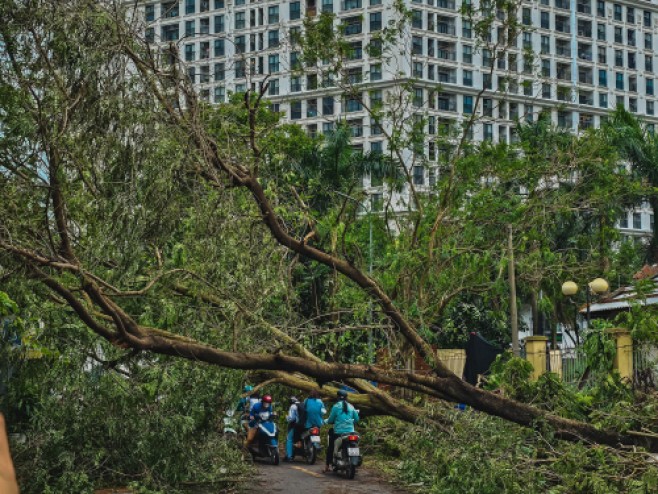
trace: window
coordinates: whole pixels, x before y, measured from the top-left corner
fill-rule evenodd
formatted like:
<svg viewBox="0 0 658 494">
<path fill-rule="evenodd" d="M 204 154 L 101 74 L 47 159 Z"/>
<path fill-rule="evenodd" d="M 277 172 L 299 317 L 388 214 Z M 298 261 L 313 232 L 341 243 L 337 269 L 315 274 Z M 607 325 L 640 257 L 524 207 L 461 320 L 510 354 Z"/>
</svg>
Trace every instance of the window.
<svg viewBox="0 0 658 494">
<path fill-rule="evenodd" d="M 616 89 L 620 90 L 624 90 L 624 74 L 622 73 L 617 72 L 616 75 Z"/>
<path fill-rule="evenodd" d="M 280 55 L 277 54 L 273 55 L 269 55 L 268 58 L 268 72 L 270 73 L 274 73 L 279 71 L 279 56 Z"/>
<path fill-rule="evenodd" d="M 314 90 L 318 88 L 318 78 L 317 74 L 308 74 L 307 77 L 307 90 Z"/>
<path fill-rule="evenodd" d="M 155 42 L 155 28 L 151 27 L 145 29 L 145 38 L 146 42 L 151 43 Z"/>
<path fill-rule="evenodd" d="M 654 71 L 653 70 L 653 56 L 651 55 L 645 55 L 645 71 L 650 72 Z"/>
<path fill-rule="evenodd" d="M 302 80 L 300 76 L 294 76 L 290 78 L 290 82 L 291 92 L 300 92 L 302 89 Z"/>
<path fill-rule="evenodd" d="M 348 10 L 360 8 L 362 7 L 362 1 L 360 0 L 344 0 L 343 5 L 343 10 Z"/>
<path fill-rule="evenodd" d="M 185 0 L 185 13 L 187 14 L 191 14 L 195 13 L 195 11 L 196 5 L 195 7 L 196 0 Z"/>
<path fill-rule="evenodd" d="M 603 69 L 602 69 L 600 70 L 599 71 L 599 86 L 603 87 L 607 87 L 607 71 Z"/>
<path fill-rule="evenodd" d="M 619 43 L 621 44 L 623 42 L 622 29 L 621 27 L 614 27 L 614 41 L 615 43 Z"/>
<path fill-rule="evenodd" d="M 210 33 L 210 25 L 209 18 L 201 18 L 200 21 L 200 32 L 202 35 L 206 35 Z"/>
<path fill-rule="evenodd" d="M 413 36 L 412 39 L 412 54 L 417 55 L 422 55 L 423 53 L 423 47 L 422 38 L 417 36 Z"/>
<path fill-rule="evenodd" d="M 354 17 L 345 18 L 343 26 L 343 31 L 345 35 L 349 35 L 360 34 L 362 31 L 361 16 L 356 16 Z"/>
<path fill-rule="evenodd" d="M 628 65 L 627 63 L 628 68 L 635 69 L 636 67 L 636 54 L 631 52 L 628 52 L 627 57 L 628 55 Z"/>
<path fill-rule="evenodd" d="M 362 106 L 359 96 L 348 96 L 345 100 L 345 112 L 349 112 L 348 113 L 361 111 L 363 107 Z"/>
<path fill-rule="evenodd" d="M 632 92 L 637 92 L 637 78 L 634 76 L 629 76 L 628 79 L 628 90 Z"/>
<path fill-rule="evenodd" d="M 463 73 L 463 85 L 470 87 L 474 86 L 473 85 L 473 75 L 472 71 L 468 70 L 464 70 Z"/>
<path fill-rule="evenodd" d="M 210 8 L 210 1 L 208 0 L 201 0 L 200 3 L 200 12 L 207 12 Z"/>
<path fill-rule="evenodd" d="M 615 50 L 615 66 L 618 67 L 622 67 L 624 66 L 623 59 L 623 51 L 621 50 Z"/>
<path fill-rule="evenodd" d="M 290 118 L 293 120 L 301 119 L 302 117 L 302 102 L 300 101 L 293 101 L 290 105 L 291 111 Z"/>
<path fill-rule="evenodd" d="M 155 19 L 155 5 L 151 4 L 152 5 L 146 5 L 145 8 L 145 18 L 146 22 L 153 22 Z"/>
<path fill-rule="evenodd" d="M 378 81 L 382 79 L 382 65 L 383 64 L 380 63 L 376 64 L 371 64 L 370 67 L 370 81 Z"/>
<path fill-rule="evenodd" d="M 522 11 L 522 21 L 523 25 L 529 26 L 532 23 L 531 18 L 531 12 L 530 8 L 523 8 Z"/>
<path fill-rule="evenodd" d="M 191 21 L 186 21 L 185 24 L 185 36 L 188 37 L 194 37 L 196 32 L 195 21 L 193 20 Z"/>
<path fill-rule="evenodd" d="M 359 60 L 363 58 L 363 54 L 362 45 L 361 41 L 355 41 L 357 42 L 350 43 L 347 55 L 348 60 Z"/>
<path fill-rule="evenodd" d="M 551 85 L 548 83 L 543 83 L 542 86 L 542 98 L 545 99 L 551 99 L 552 93 L 551 89 Z"/>
<path fill-rule="evenodd" d="M 279 31 L 277 30 L 270 30 L 272 31 L 268 31 L 268 48 L 277 47 L 279 46 Z"/>
<path fill-rule="evenodd" d="M 635 34 L 635 30 L 629 29 L 627 31 L 627 44 L 631 46 L 635 46 L 636 42 Z"/>
<path fill-rule="evenodd" d="M 245 62 L 242 60 L 236 60 L 234 63 L 234 67 L 235 77 L 238 78 L 244 78 L 245 76 Z"/>
<path fill-rule="evenodd" d="M 577 0 L 577 11 L 578 13 L 591 14 L 591 0 Z"/>
<path fill-rule="evenodd" d="M 482 109 L 483 107 L 483 116 L 489 117 L 493 117 L 493 100 L 490 98 L 485 98 L 481 101 L 483 102 Z"/>
<path fill-rule="evenodd" d="M 543 59 L 541 60 L 542 72 L 542 76 L 546 77 L 550 77 L 551 75 L 551 60 L 549 59 Z"/>
<path fill-rule="evenodd" d="M 214 101 L 217 103 L 221 103 L 225 102 L 225 88 L 221 86 L 217 86 L 219 87 L 215 87 L 214 94 Z"/>
<path fill-rule="evenodd" d="M 221 9 L 225 8 L 225 4 L 224 0 L 215 0 L 214 4 L 214 8 L 217 9 Z"/>
<path fill-rule="evenodd" d="M 236 53 L 244 53 L 246 50 L 246 38 L 243 34 L 243 36 L 236 36 L 234 42 Z"/>
<path fill-rule="evenodd" d="M 217 33 L 221 33 L 225 32 L 225 16 L 223 15 L 216 15 L 214 18 L 214 32 Z"/>
<path fill-rule="evenodd" d="M 225 56 L 225 43 L 224 39 L 216 39 L 214 42 L 214 56 L 217 57 L 221 57 Z"/>
<path fill-rule="evenodd" d="M 628 222 L 628 212 L 626 211 L 622 213 L 621 214 L 619 220 L 619 227 L 624 229 L 628 228 L 629 223 Z"/>
<path fill-rule="evenodd" d="M 374 193 L 370 195 L 371 211 L 374 212 L 379 212 L 383 211 L 384 202 L 382 193 Z"/>
<path fill-rule="evenodd" d="M 185 45 L 185 61 L 190 62 L 195 60 L 195 44 L 189 44 Z"/>
<path fill-rule="evenodd" d="M 472 52 L 472 47 L 468 45 L 463 45 L 462 61 L 465 63 L 469 63 L 469 64 L 473 63 Z"/>
<path fill-rule="evenodd" d="M 646 9 L 643 13 L 643 25 L 646 27 L 651 27 L 652 23 L 652 15 L 651 11 L 646 11 Z"/>
<path fill-rule="evenodd" d="M 549 12 L 545 12 L 543 10 L 540 14 L 540 20 L 541 28 L 546 29 L 550 29 L 550 17 Z"/>
<path fill-rule="evenodd" d="M 424 185 L 425 180 L 424 179 L 424 168 L 425 167 L 416 165 L 417 166 L 413 166 L 413 181 L 414 185 Z"/>
<path fill-rule="evenodd" d="M 208 42 L 203 42 L 201 43 L 200 44 L 200 59 L 206 59 L 210 58 L 210 43 Z"/>
<path fill-rule="evenodd" d="M 236 12 L 235 15 L 234 23 L 235 29 L 244 29 L 246 26 L 246 16 L 244 11 L 240 12 Z"/>
<path fill-rule="evenodd" d="M 654 80 L 652 79 L 646 79 L 646 94 L 650 95 L 654 95 Z"/>
<path fill-rule="evenodd" d="M 370 23 L 369 21 L 370 31 L 373 32 L 378 31 L 382 29 L 382 13 L 380 12 L 376 12 L 374 13 L 370 13 Z"/>
<path fill-rule="evenodd" d="M 597 23 L 597 39 L 601 41 L 605 41 L 606 39 L 606 25 L 604 24 L 599 23 L 598 25 Z"/>
<path fill-rule="evenodd" d="M 645 49 L 647 49 L 651 50 L 652 48 L 652 34 L 650 33 L 645 33 L 644 36 L 644 44 Z"/>
<path fill-rule="evenodd" d="M 423 78 L 423 71 L 424 73 L 423 67 L 423 63 L 421 62 L 413 62 L 412 69 L 412 77 L 417 78 Z"/>
<path fill-rule="evenodd" d="M 532 47 L 532 34 L 528 32 L 524 32 L 522 40 L 523 39 L 522 43 L 524 49 L 531 49 Z"/>
<path fill-rule="evenodd" d="M 200 83 L 202 84 L 210 82 L 210 69 L 209 65 L 204 65 L 200 67 Z"/>
<path fill-rule="evenodd" d="M 603 0 L 597 0 L 597 16 L 600 17 L 605 17 L 605 1 Z"/>
<path fill-rule="evenodd" d="M 635 23 L 635 17 L 634 8 L 631 7 L 627 7 L 627 22 L 633 24 Z"/>
<path fill-rule="evenodd" d="M 307 102 L 306 109 L 307 107 L 306 114 L 307 118 L 313 118 L 317 116 L 318 114 L 317 104 L 317 100 L 315 99 L 309 99 L 311 100 L 307 100 Z"/>
<path fill-rule="evenodd" d="M 223 81 L 225 78 L 225 63 L 216 63 L 214 66 L 214 80 L 217 81 Z"/>
<path fill-rule="evenodd" d="M 277 6 L 269 6 L 268 9 L 268 24 L 275 24 L 279 22 L 279 7 Z"/>
<path fill-rule="evenodd" d="M 599 96 L 599 107 L 603 108 L 607 108 L 608 106 L 608 97 L 607 93 L 600 93 Z"/>
<path fill-rule="evenodd" d="M 334 11 L 333 6 L 333 0 L 322 0 L 321 9 L 322 12 L 332 13 Z"/>
<path fill-rule="evenodd" d="M 606 64 L 607 62 L 607 54 L 606 47 L 604 46 L 598 46 L 598 62 L 602 64 Z"/>
<path fill-rule="evenodd" d="M 334 113 L 334 97 L 330 96 L 327 96 L 322 98 L 322 115 L 333 115 Z"/>
<path fill-rule="evenodd" d="M 179 16 L 179 4 L 178 0 L 173 2 L 163 2 L 161 6 L 162 18 L 171 18 Z"/>
<path fill-rule="evenodd" d="M 646 104 L 646 114 L 649 115 L 654 115 L 654 102 L 652 101 L 647 101 Z"/>
<path fill-rule="evenodd" d="M 290 57 L 290 68 L 294 70 L 298 70 L 301 68 L 301 64 L 299 58 L 299 52 L 291 52 Z"/>
<path fill-rule="evenodd" d="M 377 107 L 381 107 L 383 103 L 383 94 L 382 90 L 372 90 L 374 91 L 370 91 L 370 103 L 371 107 L 375 108 Z"/>
<path fill-rule="evenodd" d="M 462 21 L 462 36 L 469 39 L 472 38 L 472 23 L 469 21 Z"/>
<path fill-rule="evenodd" d="M 639 230 L 642 229 L 642 222 L 641 213 L 637 212 L 633 212 L 632 216 L 633 218 L 633 229 Z"/>
<path fill-rule="evenodd" d="M 294 1 L 296 2 L 291 2 L 289 6 L 289 14 L 290 20 L 297 20 L 301 18 L 301 3 L 298 1 Z"/>
<path fill-rule="evenodd" d="M 463 97 L 463 101 L 462 112 L 466 114 L 472 114 L 473 112 L 473 97 L 471 96 L 466 95 L 464 96 Z"/>
<path fill-rule="evenodd" d="M 614 20 L 618 21 L 622 21 L 622 6 L 618 4 L 614 4 Z"/>
<path fill-rule="evenodd" d="M 423 12 L 419 10 L 412 10 L 412 27 L 418 29 L 423 29 Z"/>
<path fill-rule="evenodd" d="M 550 53 L 550 40 L 549 36 L 543 36 L 542 34 L 541 39 L 541 45 L 540 50 L 542 54 L 546 54 Z"/>
<path fill-rule="evenodd" d="M 483 136 L 485 141 L 492 141 L 493 139 L 493 125 L 486 122 L 483 126 L 484 136 Z"/>
</svg>

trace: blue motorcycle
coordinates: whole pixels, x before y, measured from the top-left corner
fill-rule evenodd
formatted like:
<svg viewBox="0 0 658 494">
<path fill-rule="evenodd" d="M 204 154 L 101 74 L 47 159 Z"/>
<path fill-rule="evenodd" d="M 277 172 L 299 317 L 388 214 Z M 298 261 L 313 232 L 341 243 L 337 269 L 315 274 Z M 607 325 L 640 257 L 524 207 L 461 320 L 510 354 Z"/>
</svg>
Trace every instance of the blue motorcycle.
<svg viewBox="0 0 658 494">
<path fill-rule="evenodd" d="M 258 414 L 257 433 L 256 437 L 253 442 L 249 445 L 249 450 L 254 460 L 257 458 L 268 458 L 272 465 L 279 465 L 280 460 L 278 446 L 278 428 L 275 422 L 276 414 L 270 411 L 263 411 Z"/>
</svg>

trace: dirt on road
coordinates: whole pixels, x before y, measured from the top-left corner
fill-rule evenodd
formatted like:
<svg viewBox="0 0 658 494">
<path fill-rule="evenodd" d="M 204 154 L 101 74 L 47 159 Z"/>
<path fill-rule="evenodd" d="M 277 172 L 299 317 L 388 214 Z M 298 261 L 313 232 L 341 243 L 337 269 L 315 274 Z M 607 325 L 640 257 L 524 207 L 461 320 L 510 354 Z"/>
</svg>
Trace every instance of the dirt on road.
<svg viewBox="0 0 658 494">
<path fill-rule="evenodd" d="M 285 493 L 290 494 L 371 494 L 375 493 L 388 494 L 407 494 L 407 492 L 395 487 L 379 478 L 373 471 L 363 467 L 358 469 L 354 480 L 348 480 L 344 477 L 334 473 L 328 474 L 322 473 L 323 464 L 319 462 L 314 465 L 309 465 L 301 461 L 289 463 L 281 463 L 278 467 L 265 464 L 257 464 L 258 475 L 247 492 L 253 494 Z"/>
</svg>

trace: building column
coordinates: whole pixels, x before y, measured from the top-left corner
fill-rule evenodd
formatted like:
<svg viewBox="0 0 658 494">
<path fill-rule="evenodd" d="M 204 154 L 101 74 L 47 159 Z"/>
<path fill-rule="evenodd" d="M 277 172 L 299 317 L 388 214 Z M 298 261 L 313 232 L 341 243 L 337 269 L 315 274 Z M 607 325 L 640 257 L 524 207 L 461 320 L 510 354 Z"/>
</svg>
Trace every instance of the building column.
<svg viewBox="0 0 658 494">
<path fill-rule="evenodd" d="M 526 359 L 533 365 L 533 372 L 531 375 L 531 380 L 536 381 L 540 376 L 546 372 L 547 356 L 547 346 L 548 338 L 545 336 L 530 336 L 525 338 Z"/>
<path fill-rule="evenodd" d="M 623 328 L 610 328 L 605 331 L 615 340 L 616 346 L 616 351 L 613 363 L 613 368 L 619 372 L 622 378 L 632 382 L 634 369 L 633 368 L 633 342 L 629 331 Z"/>
</svg>

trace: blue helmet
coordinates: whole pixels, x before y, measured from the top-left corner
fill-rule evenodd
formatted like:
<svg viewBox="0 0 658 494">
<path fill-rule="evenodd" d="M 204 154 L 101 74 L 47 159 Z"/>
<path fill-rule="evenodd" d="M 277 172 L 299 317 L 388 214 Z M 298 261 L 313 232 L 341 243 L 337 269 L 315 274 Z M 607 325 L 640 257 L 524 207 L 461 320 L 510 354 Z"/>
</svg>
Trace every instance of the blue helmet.
<svg viewBox="0 0 658 494">
<path fill-rule="evenodd" d="M 244 391 L 246 392 L 250 392 L 254 390 L 253 386 L 249 385 L 245 385 L 244 387 Z"/>
<path fill-rule="evenodd" d="M 340 389 L 337 393 L 337 397 L 341 400 L 343 400 L 347 399 L 348 394 L 346 390 Z"/>
</svg>

